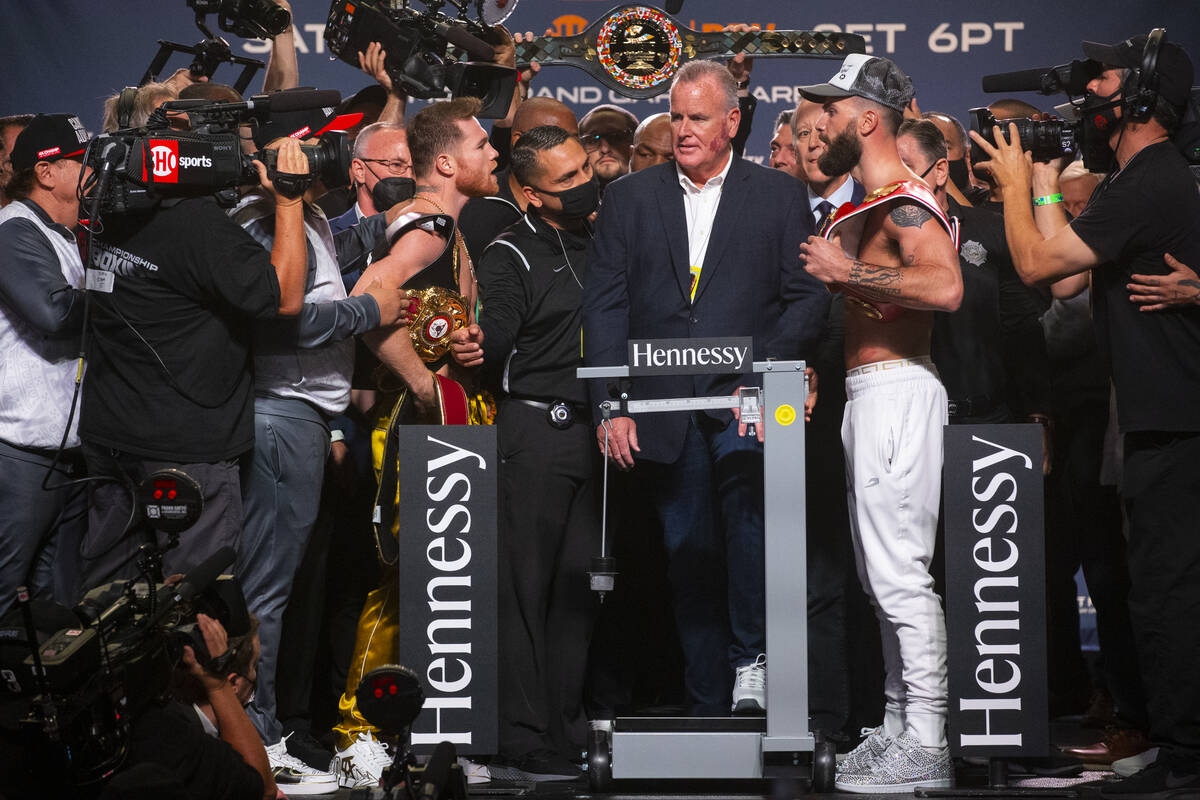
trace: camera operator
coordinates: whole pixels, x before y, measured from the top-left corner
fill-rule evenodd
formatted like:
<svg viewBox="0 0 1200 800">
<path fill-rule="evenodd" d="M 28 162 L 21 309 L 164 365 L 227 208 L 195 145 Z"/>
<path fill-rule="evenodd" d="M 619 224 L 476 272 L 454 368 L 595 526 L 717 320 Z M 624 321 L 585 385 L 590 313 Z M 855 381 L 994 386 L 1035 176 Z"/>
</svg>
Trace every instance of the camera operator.
<svg viewBox="0 0 1200 800">
<path fill-rule="evenodd" d="M 204 614 L 198 614 L 196 623 L 211 658 L 202 666 L 191 646 L 185 646 L 174 677 L 173 698 L 151 706 L 133 723 L 127 767 L 150 763 L 167 768 L 187 789 L 186 796 L 211 800 L 222 798 L 264 798 L 270 800 L 280 796 L 263 745 L 243 706 L 254 690 L 254 633 L 238 638 L 240 646 L 233 648 L 222 623 Z M 232 650 L 232 658 L 226 661 L 227 650 Z"/>
<path fill-rule="evenodd" d="M 1026 283 L 1049 283 L 1092 270 L 1094 317 L 1100 346 L 1110 357 L 1124 447 L 1124 499 L 1129 525 L 1130 609 L 1148 697 L 1151 740 L 1161 748 L 1157 761 L 1143 772 L 1101 789 L 1106 798 L 1162 798 L 1200 794 L 1200 688 L 1194 667 L 1200 648 L 1200 545 L 1192 506 L 1200 487 L 1200 310 L 1190 307 L 1145 312 L 1128 295 L 1132 275 L 1163 275 L 1177 262 L 1200 263 L 1200 197 L 1188 166 L 1170 139 L 1189 100 L 1193 76 L 1192 61 L 1179 46 L 1161 40 L 1157 31 L 1110 46 L 1084 42 L 1083 52 L 1102 69 L 1087 85 L 1088 95 L 1082 108 L 1086 136 L 1097 133 L 1114 152 L 1116 165 L 1079 216 L 1069 223 L 1062 207 L 1058 173 L 1052 164 L 1035 163 L 1022 151 L 1016 125 L 1009 124 L 1009 141 L 994 127 L 995 147 L 976 133 L 971 134 L 991 159 L 987 164 L 1003 195 L 1006 230 L 1016 269 Z M 1153 44 L 1158 58 L 1142 58 Z"/>
<path fill-rule="evenodd" d="M 84 468 L 75 424 L 66 431 L 78 367 L 84 272 L 73 231 L 78 218 L 77 184 L 84 169 L 81 160 L 88 136 L 77 116 L 38 114 L 16 138 L 12 150 L 13 176 L 7 187 L 13 202 L 0 211 L 0 249 L 6 262 L 0 273 L 0 409 L 0 493 L 0 617 L 13 605 L 18 585 L 27 584 L 39 599 L 53 594 L 60 602 L 73 603 L 75 568 L 74 548 L 86 522 L 85 494 L 80 486 L 62 486 Z M 50 477 L 50 490 L 42 488 L 65 432 L 66 449 Z"/>
<path fill-rule="evenodd" d="M 88 380 L 84 385 L 80 432 L 90 474 L 113 478 L 91 489 L 88 530 L 82 555 L 84 589 L 137 573 L 129 564 L 139 545 L 155 537 L 142 527 L 131 529 L 133 510 L 130 486 L 162 467 L 181 467 L 203 487 L 203 512 L 177 548 L 165 554 L 163 565 L 168 573 L 183 572 L 223 546 L 237 547 L 242 529 L 242 507 L 236 459 L 251 448 L 254 438 L 250 347 L 254 321 L 300 313 L 307 275 L 302 199 L 288 196 L 273 185 L 262 162 L 254 162 L 264 189 L 275 196 L 275 240 L 269 254 L 209 197 L 169 198 L 147 211 L 105 215 L 103 238 L 96 240 L 100 261 L 112 279 L 111 291 L 94 293 Z M 305 176 L 310 169 L 297 141 L 289 139 L 278 143 L 278 175 Z"/>
</svg>

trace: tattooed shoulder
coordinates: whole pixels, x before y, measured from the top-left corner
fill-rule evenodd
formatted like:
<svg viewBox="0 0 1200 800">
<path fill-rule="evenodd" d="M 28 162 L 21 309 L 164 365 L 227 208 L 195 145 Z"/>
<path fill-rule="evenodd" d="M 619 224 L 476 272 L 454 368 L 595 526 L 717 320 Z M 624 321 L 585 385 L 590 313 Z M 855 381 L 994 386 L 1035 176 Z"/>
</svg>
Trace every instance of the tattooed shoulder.
<svg viewBox="0 0 1200 800">
<path fill-rule="evenodd" d="M 889 214 L 891 221 L 899 227 L 911 227 L 920 228 L 924 223 L 933 218 L 932 213 L 923 206 L 915 203 L 907 202 L 894 207 Z"/>
</svg>

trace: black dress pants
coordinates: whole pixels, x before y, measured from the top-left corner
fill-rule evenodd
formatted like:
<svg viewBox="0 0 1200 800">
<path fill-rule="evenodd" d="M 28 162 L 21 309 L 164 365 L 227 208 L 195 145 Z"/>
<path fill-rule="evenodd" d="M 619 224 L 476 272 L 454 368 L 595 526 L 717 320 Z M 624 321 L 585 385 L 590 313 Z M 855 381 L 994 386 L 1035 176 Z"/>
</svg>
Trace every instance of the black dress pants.
<svg viewBox="0 0 1200 800">
<path fill-rule="evenodd" d="M 587 569 L 600 547 L 599 456 L 590 419 L 580 421 L 563 431 L 550 426 L 546 411 L 508 399 L 497 416 L 499 456 L 499 595 L 500 755 L 512 759 L 538 751 L 552 750 L 567 758 L 577 758 L 586 742 L 587 722 L 583 707 L 583 689 L 589 641 L 596 602 L 589 591 Z"/>
</svg>

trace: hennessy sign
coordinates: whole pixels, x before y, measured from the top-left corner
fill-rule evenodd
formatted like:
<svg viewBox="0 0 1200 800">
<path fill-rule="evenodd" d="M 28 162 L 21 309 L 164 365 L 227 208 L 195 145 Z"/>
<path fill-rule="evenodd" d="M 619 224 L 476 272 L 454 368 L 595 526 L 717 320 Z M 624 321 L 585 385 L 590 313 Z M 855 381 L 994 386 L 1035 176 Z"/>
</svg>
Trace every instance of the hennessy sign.
<svg viewBox="0 0 1200 800">
<path fill-rule="evenodd" d="M 667 90 L 670 79 L 683 63 L 695 59 L 728 58 L 740 53 L 757 58 L 782 56 L 841 60 L 849 53 L 865 53 L 865 39 L 857 34 L 795 30 L 701 33 L 682 25 L 662 10 L 646 5 L 627 5 L 614 8 L 579 35 L 567 37 L 540 37 L 517 45 L 518 63 L 565 64 L 584 69 L 610 89 L 629 97 L 647 98 Z"/>
</svg>

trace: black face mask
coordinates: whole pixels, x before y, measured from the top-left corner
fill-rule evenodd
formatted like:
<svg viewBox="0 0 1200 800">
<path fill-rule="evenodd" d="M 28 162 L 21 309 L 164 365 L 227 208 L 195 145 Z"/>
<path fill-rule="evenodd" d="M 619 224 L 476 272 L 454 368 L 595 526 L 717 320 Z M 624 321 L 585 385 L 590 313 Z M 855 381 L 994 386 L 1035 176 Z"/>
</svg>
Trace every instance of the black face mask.
<svg viewBox="0 0 1200 800">
<path fill-rule="evenodd" d="M 1083 124 L 1083 149 L 1084 165 L 1088 170 L 1098 172 L 1108 172 L 1113 168 L 1115 156 L 1108 142 L 1109 137 L 1123 121 L 1116 116 L 1116 110 L 1121 104 L 1118 98 L 1119 90 L 1107 96 L 1101 96 L 1089 91 L 1080 107 L 1080 113 Z"/>
<path fill-rule="evenodd" d="M 594 178 L 585 183 L 559 192 L 554 192 L 538 190 L 545 194 L 557 197 L 562 205 L 561 215 L 567 219 L 584 219 L 598 209 L 600 195 L 600 185 Z"/>
<path fill-rule="evenodd" d="M 965 194 L 971 187 L 966 158 L 948 162 L 949 168 L 949 178 L 959 190 Z"/>
<path fill-rule="evenodd" d="M 385 212 L 396 204 L 410 200 L 415 194 L 415 180 L 411 178 L 399 177 L 386 177 L 378 180 L 370 192 L 376 211 L 380 213 Z"/>
</svg>

